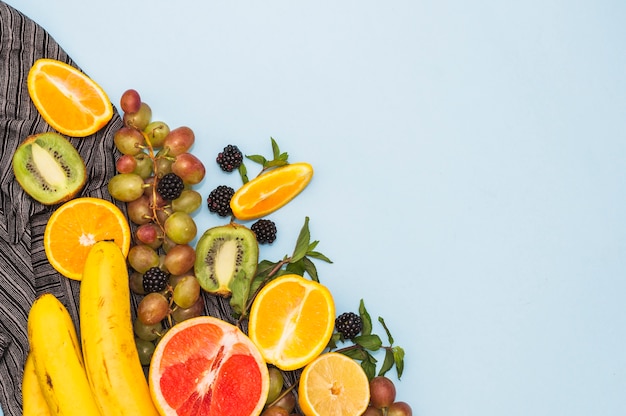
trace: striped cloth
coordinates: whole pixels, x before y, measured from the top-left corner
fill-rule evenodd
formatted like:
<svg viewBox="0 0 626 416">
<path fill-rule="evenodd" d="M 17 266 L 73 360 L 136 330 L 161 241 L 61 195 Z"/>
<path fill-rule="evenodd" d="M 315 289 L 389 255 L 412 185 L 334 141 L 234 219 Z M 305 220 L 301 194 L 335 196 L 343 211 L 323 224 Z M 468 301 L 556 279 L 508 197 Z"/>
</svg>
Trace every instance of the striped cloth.
<svg viewBox="0 0 626 416">
<path fill-rule="evenodd" d="M 25 194 L 15 179 L 11 166 L 11 159 L 19 143 L 27 136 L 53 130 L 40 116 L 29 97 L 26 84 L 27 73 L 37 58 L 52 58 L 79 67 L 45 30 L 26 16 L 0 0 L 0 377 L 0 406 L 6 416 L 22 416 L 21 382 L 28 345 L 26 327 L 28 312 L 35 298 L 44 293 L 52 293 L 67 307 L 79 332 L 78 321 L 79 283 L 58 274 L 47 261 L 43 245 L 43 235 L 47 221 L 56 206 L 43 206 Z M 96 197 L 112 201 L 126 213 L 125 204 L 114 201 L 107 191 L 107 182 L 115 173 L 115 161 L 120 155 L 114 146 L 113 135 L 124 124 L 116 108 L 113 118 L 104 128 L 92 136 L 80 139 L 68 138 L 81 154 L 87 167 L 88 181 L 80 196 Z M 217 317 L 234 324 L 235 320 L 227 299 L 204 293 L 204 314 Z M 294 384 L 299 374 L 299 370 L 286 373 L 287 385 Z M 134 294 L 131 299 L 133 320 L 140 296 Z M 242 329 L 247 332 L 245 321 Z"/>
<path fill-rule="evenodd" d="M 26 84 L 27 73 L 37 58 L 53 58 L 77 66 L 47 32 L 31 20 L 5 3 L 0 2 L 0 237 L 0 404 L 6 416 L 22 416 L 21 382 L 24 362 L 28 349 L 26 326 L 28 311 L 35 297 L 45 292 L 53 293 L 68 309 L 77 323 L 79 283 L 60 276 L 47 262 L 43 246 L 43 234 L 47 220 L 56 207 L 41 205 L 25 194 L 15 179 L 11 166 L 11 159 L 19 143 L 29 135 L 53 130 L 40 116 L 29 97 Z M 117 112 L 110 123 L 95 135 L 81 139 L 70 139 L 86 162 L 89 180 L 81 194 L 111 200 L 106 187 L 108 178 L 115 173 L 115 151 L 111 137 L 123 124 Z"/>
</svg>

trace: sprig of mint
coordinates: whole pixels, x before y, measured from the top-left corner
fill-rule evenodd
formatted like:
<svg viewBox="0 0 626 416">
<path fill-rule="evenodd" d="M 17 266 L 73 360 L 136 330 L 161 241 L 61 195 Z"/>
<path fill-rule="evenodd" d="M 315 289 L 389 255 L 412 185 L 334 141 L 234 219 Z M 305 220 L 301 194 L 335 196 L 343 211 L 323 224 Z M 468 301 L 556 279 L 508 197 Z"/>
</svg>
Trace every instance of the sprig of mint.
<svg viewBox="0 0 626 416">
<path fill-rule="evenodd" d="M 287 274 L 297 274 L 303 276 L 306 272 L 312 280 L 319 282 L 317 269 L 313 260 L 320 260 L 329 263 L 333 263 L 330 259 L 320 252 L 315 250 L 320 241 L 311 241 L 311 237 L 309 227 L 309 217 L 305 217 L 305 220 L 298 237 L 293 251 L 291 255 L 285 255 L 281 260 L 277 261 L 262 260 L 258 265 L 256 273 L 250 285 L 247 295 L 237 294 L 233 292 L 233 296 L 244 301 L 237 309 L 242 311 L 238 321 L 241 322 L 247 315 L 254 299 L 263 286 L 272 280 L 279 276 Z"/>
<path fill-rule="evenodd" d="M 245 157 L 250 160 L 263 166 L 261 170 L 260 174 L 270 169 L 288 164 L 288 152 L 281 152 L 279 147 L 274 138 L 270 137 L 272 149 L 272 158 L 268 160 L 265 156 L 257 154 L 253 155 L 246 155 Z M 248 182 L 249 180 L 246 167 L 244 163 L 241 163 L 238 170 L 244 184 Z"/>
<path fill-rule="evenodd" d="M 404 350 L 399 346 L 394 346 L 394 340 L 383 318 L 378 316 L 379 322 L 385 331 L 389 344 L 384 346 L 380 336 L 376 334 L 372 333 L 373 327 L 371 317 L 364 304 L 363 298 L 361 299 L 359 307 L 359 316 L 361 317 L 363 328 L 359 335 L 350 340 L 344 339 L 341 333 L 335 332 L 332 336 L 327 348 L 331 351 L 339 352 L 359 362 L 370 380 L 377 375 L 383 376 L 395 366 L 398 379 L 400 379 L 402 375 L 404 367 Z M 377 373 L 378 361 L 372 354 L 382 349 L 385 351 L 385 356 L 382 364 Z M 352 345 L 338 348 L 337 343 L 343 343 L 351 341 Z"/>
</svg>

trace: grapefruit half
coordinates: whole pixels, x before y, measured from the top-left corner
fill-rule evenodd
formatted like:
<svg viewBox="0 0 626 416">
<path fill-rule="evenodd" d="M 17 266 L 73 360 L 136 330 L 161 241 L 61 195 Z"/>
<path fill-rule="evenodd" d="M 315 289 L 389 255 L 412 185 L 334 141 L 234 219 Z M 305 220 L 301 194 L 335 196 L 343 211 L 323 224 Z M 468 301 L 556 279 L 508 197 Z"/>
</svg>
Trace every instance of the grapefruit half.
<svg viewBox="0 0 626 416">
<path fill-rule="evenodd" d="M 246 335 L 234 325 L 210 316 L 200 316 L 183 321 L 173 326 L 158 343 L 151 361 L 149 371 L 149 386 L 155 404 L 162 415 L 193 416 L 256 416 L 261 413 L 267 398 L 269 387 L 268 368 L 259 351 Z"/>
</svg>

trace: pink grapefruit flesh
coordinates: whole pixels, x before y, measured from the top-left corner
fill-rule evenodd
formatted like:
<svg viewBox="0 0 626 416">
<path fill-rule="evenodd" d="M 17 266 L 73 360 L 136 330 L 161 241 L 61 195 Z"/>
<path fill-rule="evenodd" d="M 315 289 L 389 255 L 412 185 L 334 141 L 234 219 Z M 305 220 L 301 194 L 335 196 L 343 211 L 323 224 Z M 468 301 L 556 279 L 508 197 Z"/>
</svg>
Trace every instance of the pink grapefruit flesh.
<svg viewBox="0 0 626 416">
<path fill-rule="evenodd" d="M 217 318 L 206 316 L 202 316 L 184 321 L 172 327 L 158 344 L 152 359 L 149 378 L 151 392 L 156 405 L 162 415 L 194 416 L 255 416 L 261 413 L 267 397 L 269 386 L 269 377 L 266 364 L 257 348 L 244 333 L 234 326 Z"/>
</svg>

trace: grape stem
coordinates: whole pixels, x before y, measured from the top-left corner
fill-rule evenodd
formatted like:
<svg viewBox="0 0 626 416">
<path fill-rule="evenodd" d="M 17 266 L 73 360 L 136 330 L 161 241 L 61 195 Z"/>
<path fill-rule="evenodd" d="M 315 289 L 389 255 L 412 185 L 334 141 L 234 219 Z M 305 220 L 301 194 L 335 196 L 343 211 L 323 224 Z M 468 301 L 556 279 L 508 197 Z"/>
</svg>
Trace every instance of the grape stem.
<svg viewBox="0 0 626 416">
<path fill-rule="evenodd" d="M 273 406 L 277 403 L 284 397 L 297 387 L 299 383 L 299 377 L 294 383 L 283 390 L 275 400 L 267 405 L 266 408 L 269 407 Z"/>
<path fill-rule="evenodd" d="M 152 184 L 152 205 L 151 203 L 152 216 L 151 220 L 155 222 L 159 227 L 164 236 L 165 232 L 164 226 L 159 219 L 157 215 L 157 210 L 159 209 L 154 201 L 157 201 L 157 195 L 156 191 L 159 178 L 158 177 L 158 172 L 157 159 L 159 156 L 155 154 L 153 147 L 146 133 L 141 132 L 145 139 L 147 146 L 142 146 L 143 148 L 148 150 L 148 157 L 152 160 L 154 176 L 154 180 Z M 167 157 L 167 153 L 163 157 Z M 162 210 L 166 207 L 161 207 Z"/>
</svg>

